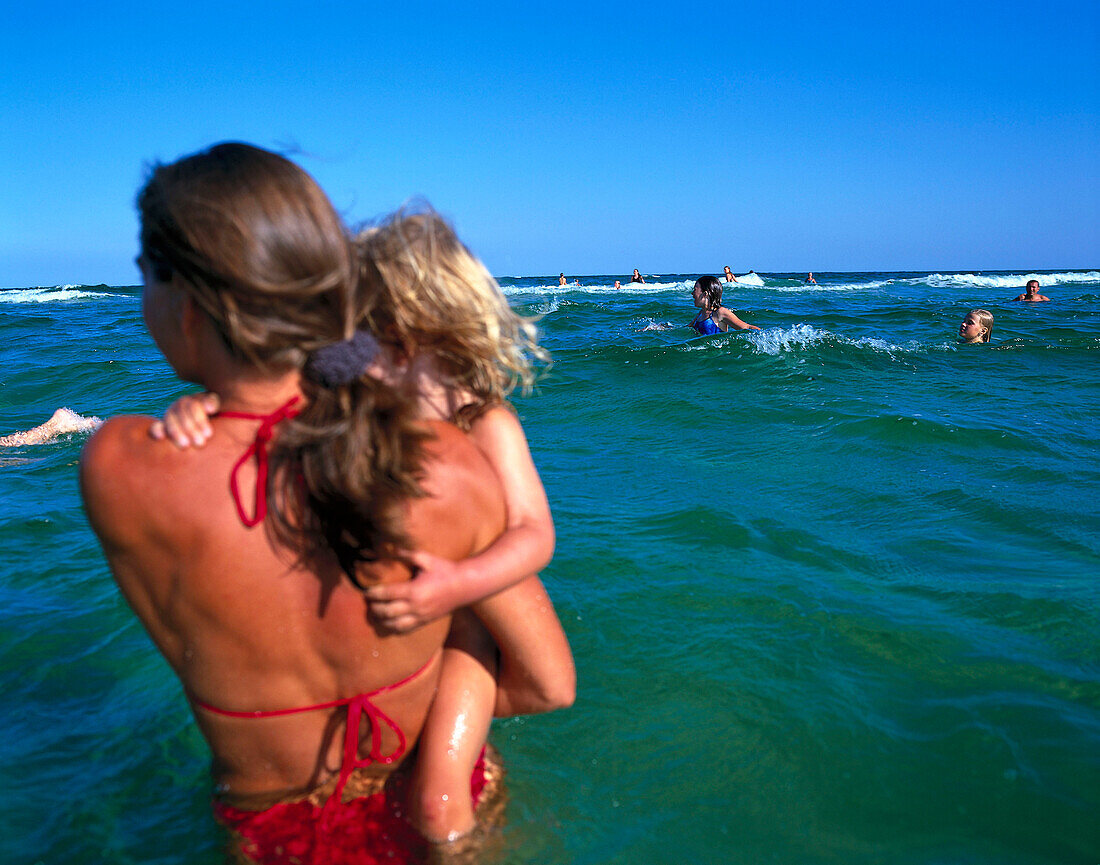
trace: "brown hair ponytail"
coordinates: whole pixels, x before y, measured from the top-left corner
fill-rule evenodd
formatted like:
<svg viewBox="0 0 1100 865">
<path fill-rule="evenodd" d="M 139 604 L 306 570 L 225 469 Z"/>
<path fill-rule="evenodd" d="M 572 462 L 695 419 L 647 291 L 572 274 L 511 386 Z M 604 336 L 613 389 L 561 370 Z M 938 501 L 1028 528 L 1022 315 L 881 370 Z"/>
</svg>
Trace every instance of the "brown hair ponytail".
<svg viewBox="0 0 1100 865">
<path fill-rule="evenodd" d="M 312 352 L 351 337 L 359 316 L 358 257 L 343 224 L 325 194 L 305 171 L 282 156 L 242 143 L 224 143 L 167 165 L 156 165 L 138 197 L 143 251 L 157 278 L 188 292 L 211 320 L 234 358 L 263 372 L 301 371 Z M 384 383 L 363 377 L 335 386 L 324 386 L 303 377 L 305 404 L 297 418 L 282 423 L 271 448 L 268 499 L 271 509 L 267 525 L 277 539 L 305 557 L 332 550 L 350 575 L 357 560 L 372 558 L 403 541 L 400 504 L 417 493 L 423 431 L 416 425 L 412 406 Z"/>
</svg>

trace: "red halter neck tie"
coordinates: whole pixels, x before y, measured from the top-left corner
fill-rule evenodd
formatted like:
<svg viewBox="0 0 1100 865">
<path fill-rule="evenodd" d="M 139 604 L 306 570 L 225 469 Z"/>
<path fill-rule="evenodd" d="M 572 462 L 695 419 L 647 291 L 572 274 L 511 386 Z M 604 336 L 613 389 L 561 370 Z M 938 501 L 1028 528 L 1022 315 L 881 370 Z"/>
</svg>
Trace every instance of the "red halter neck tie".
<svg viewBox="0 0 1100 865">
<path fill-rule="evenodd" d="M 235 464 L 230 475 L 230 488 L 241 522 L 247 527 L 253 527 L 261 523 L 267 515 L 267 489 L 268 461 L 267 444 L 273 436 L 275 426 L 283 420 L 295 417 L 300 412 L 295 406 L 301 398 L 295 395 L 285 404 L 269 414 L 256 414 L 244 412 L 224 411 L 218 413 L 218 417 L 254 420 L 262 421 L 252 443 Z M 240 469 L 255 454 L 257 471 L 254 507 L 254 516 L 248 517 L 241 499 L 238 476 Z"/>
</svg>

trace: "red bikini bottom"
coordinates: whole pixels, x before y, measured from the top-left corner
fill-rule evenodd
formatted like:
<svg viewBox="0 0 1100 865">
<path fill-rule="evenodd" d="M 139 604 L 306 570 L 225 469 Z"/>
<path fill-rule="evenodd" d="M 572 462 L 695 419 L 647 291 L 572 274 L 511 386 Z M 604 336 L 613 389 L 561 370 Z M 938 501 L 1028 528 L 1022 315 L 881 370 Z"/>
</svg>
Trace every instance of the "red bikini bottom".
<svg viewBox="0 0 1100 865">
<path fill-rule="evenodd" d="M 340 804 L 325 805 L 335 787 L 335 778 L 304 797 L 278 800 L 260 809 L 235 807 L 223 799 L 214 801 L 214 817 L 229 831 L 231 861 L 269 865 L 399 865 L 427 862 L 430 857 L 440 855 L 439 845 L 430 844 L 406 821 L 405 814 L 412 759 L 384 778 L 357 769 L 346 784 Z M 502 766 L 497 752 L 488 745 L 472 772 L 470 790 L 478 825 L 470 834 L 445 847 L 460 846 L 462 859 L 473 844 L 481 849 L 490 831 L 503 825 L 505 797 Z"/>
</svg>

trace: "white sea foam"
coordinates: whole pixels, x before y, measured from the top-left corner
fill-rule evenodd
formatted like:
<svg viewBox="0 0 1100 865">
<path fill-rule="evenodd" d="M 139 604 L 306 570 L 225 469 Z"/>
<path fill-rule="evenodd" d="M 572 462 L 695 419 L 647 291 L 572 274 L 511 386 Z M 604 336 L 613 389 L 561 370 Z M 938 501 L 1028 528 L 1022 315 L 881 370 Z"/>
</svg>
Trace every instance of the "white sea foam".
<svg viewBox="0 0 1100 865">
<path fill-rule="evenodd" d="M 670 322 L 663 322 L 655 321 L 650 318 L 645 318 L 641 321 L 645 323 L 643 327 L 636 329 L 637 332 L 658 331 L 662 331 L 675 329 L 684 327 L 683 325 Z"/>
<path fill-rule="evenodd" d="M 561 303 L 560 299 L 556 297 L 552 297 L 546 301 L 540 303 L 535 306 L 533 314 L 538 317 L 544 316 L 559 310 Z"/>
<path fill-rule="evenodd" d="M 931 274 L 919 281 L 934 287 L 968 287 L 972 286 L 986 288 L 1023 289 L 1028 281 L 1034 279 L 1038 281 L 1040 286 L 1050 286 L 1066 284 L 1075 284 L 1100 282 L 1100 271 L 1068 272 L 1047 274 L 1024 273 L 1007 275 L 957 274 Z"/>
<path fill-rule="evenodd" d="M 672 291 L 690 291 L 694 284 L 694 280 L 663 283 L 633 283 L 621 281 L 620 289 L 615 288 L 613 282 L 605 284 L 572 285 L 560 286 L 556 284 L 527 286 L 521 285 L 501 285 L 504 296 L 513 297 L 528 295 L 556 295 L 560 294 L 577 295 L 594 295 L 605 297 L 628 293 L 632 295 L 647 294 L 660 294 Z"/>
<path fill-rule="evenodd" d="M 820 293 L 832 293 L 854 291 L 863 291 L 894 284 L 895 280 L 887 279 L 885 280 L 873 280 L 851 283 L 806 284 L 802 283 L 787 285 L 772 285 L 766 286 L 769 290 L 784 293 L 793 293 L 804 294 L 813 292 Z"/>
<path fill-rule="evenodd" d="M 116 297 L 124 296 L 101 292 L 87 291 L 76 285 L 63 285 L 63 286 L 0 290 L 0 303 L 35 303 L 58 302 L 105 296 Z"/>
<path fill-rule="evenodd" d="M 882 352 L 890 354 L 909 351 L 919 347 L 915 343 L 907 347 L 897 345 L 880 338 L 866 337 L 853 339 L 835 334 L 829 331 L 806 324 L 799 324 L 786 329 L 774 328 L 748 332 L 745 337 L 759 351 L 765 354 L 775 355 L 825 344 L 837 344 L 868 348 L 876 352 Z"/>
<path fill-rule="evenodd" d="M 694 278 L 686 280 L 669 282 L 626 283 L 622 287 L 634 293 L 653 293 L 673 291 L 690 291 L 694 286 L 695 282 Z"/>
<path fill-rule="evenodd" d="M 503 294 L 510 297 L 528 294 L 537 294 L 541 295 L 555 293 L 560 287 L 556 285 L 548 286 L 501 285 L 500 288 Z"/>
</svg>

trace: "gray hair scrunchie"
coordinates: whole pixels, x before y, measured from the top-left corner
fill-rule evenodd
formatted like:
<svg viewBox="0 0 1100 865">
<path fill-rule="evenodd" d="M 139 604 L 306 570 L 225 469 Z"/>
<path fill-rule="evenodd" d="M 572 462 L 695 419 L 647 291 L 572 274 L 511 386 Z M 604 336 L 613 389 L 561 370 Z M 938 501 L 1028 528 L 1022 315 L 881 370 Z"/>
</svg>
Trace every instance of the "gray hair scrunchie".
<svg viewBox="0 0 1100 865">
<path fill-rule="evenodd" d="M 312 353 L 305 366 L 307 376 L 324 386 L 330 388 L 348 384 L 359 378 L 381 349 L 381 345 L 373 335 L 363 330 L 358 330 L 350 339 L 323 347 Z"/>
</svg>

